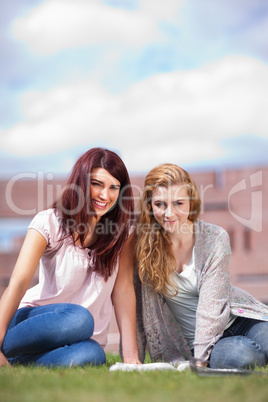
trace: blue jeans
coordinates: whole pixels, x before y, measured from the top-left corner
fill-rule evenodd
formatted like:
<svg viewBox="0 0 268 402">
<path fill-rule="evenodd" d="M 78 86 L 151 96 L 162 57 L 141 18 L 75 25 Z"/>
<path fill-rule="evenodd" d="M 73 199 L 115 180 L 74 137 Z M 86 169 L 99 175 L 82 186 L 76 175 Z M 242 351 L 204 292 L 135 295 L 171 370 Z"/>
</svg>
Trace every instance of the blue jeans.
<svg viewBox="0 0 268 402">
<path fill-rule="evenodd" d="M 2 347 L 2 351 L 8 360 L 12 365 L 18 363 L 26 365 L 31 364 L 38 366 L 73 366 L 89 364 L 96 365 L 104 364 L 106 360 L 105 353 L 103 349 L 97 342 L 89 338 L 92 336 L 94 327 L 94 320 L 89 311 L 85 308 L 74 304 L 63 303 L 34 307 L 25 307 L 18 310 L 14 316 L 8 328 Z"/>
<path fill-rule="evenodd" d="M 268 362 L 268 322 L 261 321 L 247 318 L 238 317 L 230 327 L 224 331 L 222 338 L 215 344 L 210 357 L 210 368 L 253 368 L 256 366 L 265 366 Z"/>
</svg>

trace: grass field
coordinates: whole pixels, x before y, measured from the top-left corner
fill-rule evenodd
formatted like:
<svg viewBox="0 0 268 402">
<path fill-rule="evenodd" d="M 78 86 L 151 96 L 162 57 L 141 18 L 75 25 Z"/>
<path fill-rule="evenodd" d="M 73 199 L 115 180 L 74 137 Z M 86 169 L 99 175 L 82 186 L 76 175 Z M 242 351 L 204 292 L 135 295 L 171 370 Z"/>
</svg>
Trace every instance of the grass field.
<svg viewBox="0 0 268 402">
<path fill-rule="evenodd" d="M 163 401 L 170 402 L 177 401 L 198 402 L 202 401 L 229 402 L 268 402 L 268 377 L 253 375 L 242 377 L 233 376 L 216 378 L 212 377 L 199 377 L 188 370 L 182 373 L 171 371 L 137 372 L 109 372 L 110 365 L 120 360 L 118 356 L 108 355 L 106 367 L 93 367 L 58 369 L 53 369 L 26 367 L 5 367 L 0 369 L 0 402 L 79 402 L 94 401 L 98 402 L 107 401 L 116 402 L 121 401 L 158 402 Z M 265 371 L 268 375 L 268 367 Z"/>
</svg>

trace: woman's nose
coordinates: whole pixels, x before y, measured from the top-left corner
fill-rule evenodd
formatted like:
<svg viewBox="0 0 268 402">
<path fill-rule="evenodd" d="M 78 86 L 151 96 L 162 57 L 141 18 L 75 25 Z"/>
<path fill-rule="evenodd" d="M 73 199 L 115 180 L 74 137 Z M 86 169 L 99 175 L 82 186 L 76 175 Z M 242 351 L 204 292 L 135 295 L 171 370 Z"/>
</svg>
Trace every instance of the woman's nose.
<svg viewBox="0 0 268 402">
<path fill-rule="evenodd" d="M 108 190 L 106 188 L 102 188 L 102 189 L 99 195 L 102 199 L 106 200 L 108 197 Z"/>
<path fill-rule="evenodd" d="M 171 216 L 172 216 L 172 210 L 171 206 L 167 206 L 166 210 L 165 211 L 165 215 L 166 217 Z"/>
</svg>

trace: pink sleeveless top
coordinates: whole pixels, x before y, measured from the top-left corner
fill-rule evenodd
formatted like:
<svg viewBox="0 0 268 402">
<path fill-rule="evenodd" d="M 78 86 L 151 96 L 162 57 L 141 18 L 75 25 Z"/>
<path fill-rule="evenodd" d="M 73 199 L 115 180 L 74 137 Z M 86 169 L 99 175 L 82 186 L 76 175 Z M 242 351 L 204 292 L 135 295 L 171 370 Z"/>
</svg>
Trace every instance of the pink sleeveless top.
<svg viewBox="0 0 268 402">
<path fill-rule="evenodd" d="M 37 306 L 55 303 L 72 303 L 80 305 L 88 309 L 93 316 L 95 324 L 94 333 L 92 337 L 104 347 L 107 342 L 107 337 L 112 311 L 112 306 L 111 295 L 118 270 L 118 263 L 113 273 L 105 283 L 103 278 L 93 271 L 94 265 L 94 252 L 89 249 L 84 249 L 74 244 L 71 238 L 60 241 L 63 234 L 59 219 L 58 212 L 53 209 L 48 209 L 37 214 L 29 225 L 29 229 L 35 229 L 43 235 L 47 242 L 47 246 L 40 260 L 39 267 L 39 283 L 35 286 L 27 291 L 21 302 L 19 307 L 32 306 Z"/>
</svg>

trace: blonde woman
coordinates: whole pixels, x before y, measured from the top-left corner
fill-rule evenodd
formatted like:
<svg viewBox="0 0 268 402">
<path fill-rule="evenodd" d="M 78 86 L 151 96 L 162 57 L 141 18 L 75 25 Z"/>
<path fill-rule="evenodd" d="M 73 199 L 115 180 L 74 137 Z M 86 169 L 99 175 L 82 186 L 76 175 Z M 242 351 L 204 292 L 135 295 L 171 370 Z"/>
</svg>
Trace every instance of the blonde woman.
<svg viewBox="0 0 268 402">
<path fill-rule="evenodd" d="M 242 368 L 267 365 L 268 361 L 268 307 L 263 304 L 244 291 L 231 286 L 229 275 L 229 264 L 231 253 L 228 234 L 223 228 L 199 220 L 200 200 L 196 185 L 190 175 L 180 167 L 172 164 L 163 164 L 155 168 L 146 176 L 141 201 L 141 208 L 136 230 L 126 243 L 121 256 L 121 271 L 117 284 L 131 281 L 132 266 L 136 265 L 134 275 L 136 292 L 137 314 L 137 341 L 140 361 L 143 362 L 146 346 L 153 361 L 171 361 L 189 358 L 193 356 L 212 368 Z M 137 354 L 134 341 L 133 355 Z"/>
</svg>

